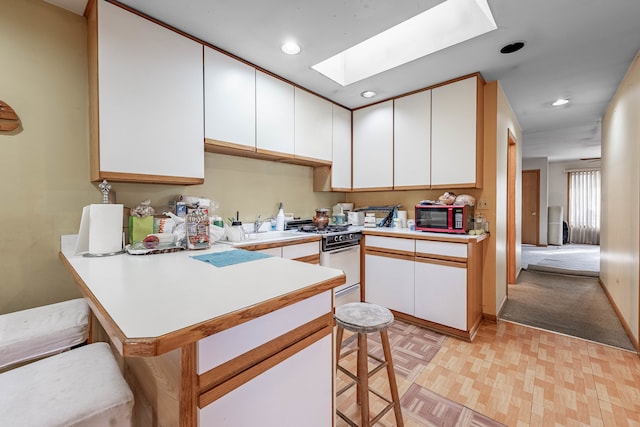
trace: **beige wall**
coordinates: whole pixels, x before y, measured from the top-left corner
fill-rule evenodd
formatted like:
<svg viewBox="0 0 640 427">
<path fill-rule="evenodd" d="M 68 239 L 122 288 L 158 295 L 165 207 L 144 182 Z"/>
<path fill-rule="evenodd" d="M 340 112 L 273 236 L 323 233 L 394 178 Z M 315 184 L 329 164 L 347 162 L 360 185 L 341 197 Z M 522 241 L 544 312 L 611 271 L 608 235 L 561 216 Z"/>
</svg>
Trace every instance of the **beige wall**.
<svg viewBox="0 0 640 427">
<path fill-rule="evenodd" d="M 639 239 L 640 227 L 640 177 L 638 165 L 640 164 L 640 127 L 637 120 L 640 115 L 640 53 L 633 62 L 610 104 L 603 120 L 602 129 L 602 202 L 601 251 L 600 277 L 632 335 L 638 348 L 640 321 L 639 311 L 640 307 L 639 275 L 640 259 Z"/>
<path fill-rule="evenodd" d="M 0 0 L 0 55 L 3 59 L 0 82 L 0 99 L 12 106 L 22 120 L 23 131 L 15 135 L 0 135 L 0 183 L 3 205 L 0 215 L 3 231 L 0 246 L 0 314 L 80 296 L 76 286 L 58 258 L 60 234 L 77 234 L 81 209 L 85 204 L 101 202 L 101 194 L 89 180 L 88 125 L 88 94 L 86 28 L 85 19 L 40 0 Z M 303 216 L 312 216 L 316 207 L 328 207 L 345 200 L 342 193 L 312 193 L 312 168 L 248 159 L 206 154 L 205 185 L 186 187 L 143 184 L 112 184 L 119 202 L 131 206 L 149 198 L 155 206 L 165 205 L 169 199 L 179 194 L 197 195 L 214 199 L 221 204 L 218 213 L 225 217 L 234 215 L 238 209 L 243 220 L 253 220 L 258 213 L 268 216 L 275 215 L 278 201 L 284 202 L 285 210 Z"/>
</svg>

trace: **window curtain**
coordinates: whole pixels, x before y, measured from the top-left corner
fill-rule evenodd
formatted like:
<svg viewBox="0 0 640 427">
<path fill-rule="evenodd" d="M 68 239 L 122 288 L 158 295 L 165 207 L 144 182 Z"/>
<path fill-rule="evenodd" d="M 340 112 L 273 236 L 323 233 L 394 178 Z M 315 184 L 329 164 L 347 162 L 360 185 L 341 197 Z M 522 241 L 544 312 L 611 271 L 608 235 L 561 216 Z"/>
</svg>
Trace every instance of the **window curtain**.
<svg viewBox="0 0 640 427">
<path fill-rule="evenodd" d="M 569 241 L 572 243 L 599 245 L 600 241 L 601 188 L 601 177 L 600 170 L 582 170 L 569 172 L 569 216 L 568 220 L 569 232 Z"/>
</svg>

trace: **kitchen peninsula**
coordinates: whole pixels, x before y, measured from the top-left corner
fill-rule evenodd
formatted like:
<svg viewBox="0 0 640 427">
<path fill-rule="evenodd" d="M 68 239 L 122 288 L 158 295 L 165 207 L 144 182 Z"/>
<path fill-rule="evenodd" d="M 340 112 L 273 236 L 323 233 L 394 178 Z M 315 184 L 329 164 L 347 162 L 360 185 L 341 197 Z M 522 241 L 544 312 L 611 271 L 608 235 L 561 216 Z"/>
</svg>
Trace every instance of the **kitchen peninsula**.
<svg viewBox="0 0 640 427">
<path fill-rule="evenodd" d="M 334 371 L 333 366 L 333 288 L 346 282 L 343 271 L 277 257 L 269 257 L 221 267 L 197 260 L 192 256 L 235 250 L 227 245 L 219 245 L 204 251 L 187 251 L 145 256 L 122 255 L 94 258 L 74 255 L 76 236 L 62 236 L 60 258 L 71 273 L 89 303 L 96 321 L 92 326 L 92 339 L 108 340 L 119 354 L 126 378 L 134 392 L 136 400 L 134 425 L 230 425 L 279 425 L 285 415 L 295 425 L 333 426 Z M 251 412 L 245 407 L 250 400 Z"/>
</svg>

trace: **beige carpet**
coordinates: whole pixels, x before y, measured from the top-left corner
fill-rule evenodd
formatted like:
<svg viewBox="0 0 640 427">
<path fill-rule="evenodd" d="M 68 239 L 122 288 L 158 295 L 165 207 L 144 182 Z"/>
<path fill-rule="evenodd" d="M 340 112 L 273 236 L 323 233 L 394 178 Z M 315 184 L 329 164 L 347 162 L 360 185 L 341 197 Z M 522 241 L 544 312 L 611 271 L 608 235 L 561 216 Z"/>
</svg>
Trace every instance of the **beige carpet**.
<svg viewBox="0 0 640 427">
<path fill-rule="evenodd" d="M 609 301 L 596 278 L 553 274 L 522 270 L 515 285 L 510 285 L 508 291 L 508 299 L 499 317 L 506 320 L 597 342 L 633 351 L 632 344 Z"/>
</svg>

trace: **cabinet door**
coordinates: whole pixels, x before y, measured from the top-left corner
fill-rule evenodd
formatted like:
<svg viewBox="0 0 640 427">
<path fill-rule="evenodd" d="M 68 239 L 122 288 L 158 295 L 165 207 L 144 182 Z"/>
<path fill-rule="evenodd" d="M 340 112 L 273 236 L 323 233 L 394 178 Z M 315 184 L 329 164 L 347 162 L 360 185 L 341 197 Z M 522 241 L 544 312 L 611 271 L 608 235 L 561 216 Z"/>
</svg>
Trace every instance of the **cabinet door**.
<svg viewBox="0 0 640 427">
<path fill-rule="evenodd" d="M 175 182 L 176 177 L 204 179 L 203 98 L 203 45 L 105 1 L 98 1 L 97 68 L 99 131 L 98 153 L 99 175 L 92 171 L 92 179 L 101 178 L 114 179 L 113 174 L 136 174 L 131 181 L 150 181 L 144 175 L 153 175 L 153 182 Z"/>
<path fill-rule="evenodd" d="M 414 262 L 409 260 L 377 255 L 365 254 L 365 301 L 383 306 L 410 315 L 414 315 Z"/>
<path fill-rule="evenodd" d="M 255 89 L 255 68 L 245 64 L 215 50 L 204 46 L 204 92 L 205 126 L 205 138 L 255 148 L 255 120 L 256 116 Z"/>
<path fill-rule="evenodd" d="M 353 116 L 353 189 L 392 189 L 393 185 L 393 101 L 388 101 L 354 111 Z"/>
<path fill-rule="evenodd" d="M 332 105 L 330 102 L 299 88 L 295 88 L 295 156 L 298 157 L 322 160 L 330 163 L 332 159 Z"/>
<path fill-rule="evenodd" d="M 476 76 L 432 89 L 432 141 L 431 156 L 432 172 L 431 185 L 452 185 L 471 184 L 475 187 L 476 179 L 477 130 L 477 117 L 478 81 Z"/>
<path fill-rule="evenodd" d="M 283 425 L 297 426 L 324 427 L 334 425 L 333 398 L 334 393 L 333 340 L 332 335 L 328 335 L 281 362 L 275 366 L 205 407 L 198 410 L 199 425 L 224 427 L 249 426 L 279 427 Z"/>
<path fill-rule="evenodd" d="M 467 270 L 462 266 L 455 266 L 426 262 L 417 258 L 415 264 L 415 316 L 419 318 L 461 330 L 467 331 Z"/>
<path fill-rule="evenodd" d="M 426 188 L 430 186 L 431 178 L 431 91 L 428 90 L 394 100 L 394 188 L 398 189 L 419 188 Z"/>
<path fill-rule="evenodd" d="M 334 104 L 332 107 L 333 116 L 332 137 L 333 148 L 332 152 L 331 183 L 332 190 L 337 191 L 343 190 L 350 191 L 352 187 L 351 178 L 352 153 L 351 148 L 351 112 L 347 109 L 338 106 Z"/>
<path fill-rule="evenodd" d="M 294 152 L 294 90 L 293 86 L 283 81 L 270 76 L 260 71 L 256 71 L 256 147 L 260 150 L 285 154 L 293 156 Z"/>
</svg>

